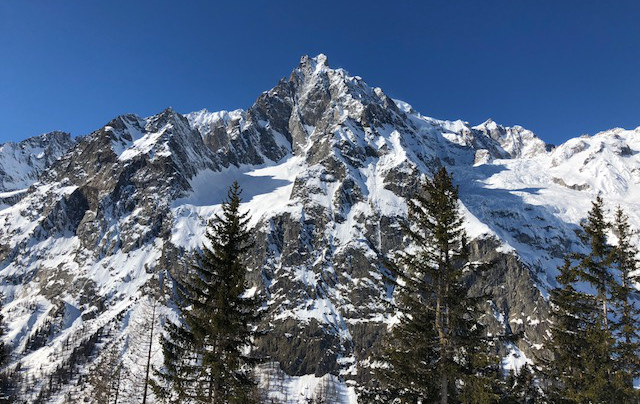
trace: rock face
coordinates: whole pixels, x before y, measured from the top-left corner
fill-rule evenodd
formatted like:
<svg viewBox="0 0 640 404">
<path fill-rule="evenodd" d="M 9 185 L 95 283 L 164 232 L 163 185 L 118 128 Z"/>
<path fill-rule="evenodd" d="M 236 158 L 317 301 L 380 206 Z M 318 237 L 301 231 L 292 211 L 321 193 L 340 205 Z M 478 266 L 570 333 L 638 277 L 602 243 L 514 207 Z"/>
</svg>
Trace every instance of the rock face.
<svg viewBox="0 0 640 404">
<path fill-rule="evenodd" d="M 482 145 L 487 145 L 487 149 L 492 157 L 497 159 L 530 158 L 544 153 L 552 147 L 547 145 L 532 132 L 520 126 L 506 127 L 496 124 L 493 120 L 489 119 L 480 125 L 473 127 L 474 131 L 479 132 L 479 139 L 489 139 L 493 141 L 479 141 L 476 149 L 482 149 Z"/>
<path fill-rule="evenodd" d="M 236 179 L 244 189 L 244 209 L 250 211 L 257 241 L 248 259 L 249 279 L 265 298 L 269 310 L 261 326 L 271 332 L 257 343 L 260 351 L 271 358 L 279 386 L 268 384 L 274 394 L 281 388 L 301 400 L 312 397 L 319 380 L 336 384 L 342 401 L 355 400 L 354 387 L 366 380 L 369 365 L 395 314 L 388 303 L 394 298 L 384 260 L 408 245 L 399 226 L 406 217 L 406 201 L 416 190 L 420 179 L 445 164 L 459 184 L 461 205 L 472 241 L 473 260 L 491 264 L 481 276 L 471 279 L 475 293 L 490 295 L 485 318 L 490 333 L 518 334 L 520 338 L 499 348 L 507 370 L 544 356 L 548 325 L 547 294 L 564 253 L 583 248 L 574 231 L 597 193 L 608 192 L 628 211 L 634 224 L 640 224 L 636 206 L 640 167 L 638 132 L 617 130 L 570 141 L 552 150 L 531 132 L 519 127 L 504 127 L 489 121 L 474 127 L 463 121 L 442 121 L 422 116 L 406 103 L 393 99 L 343 70 L 330 68 L 325 55 L 302 58 L 298 67 L 272 89 L 263 93 L 247 111 L 195 112 L 184 116 L 170 109 L 148 118 L 125 114 L 74 143 L 67 135 L 50 133 L 39 148 L 19 154 L 21 161 L 34 161 L 29 182 L 19 186 L 8 168 L 0 176 L 5 191 L 30 187 L 17 198 L 6 197 L 0 216 L 0 253 L 4 315 L 8 325 L 5 341 L 13 347 L 12 363 L 29 382 L 21 384 L 25 401 L 55 402 L 80 400 L 92 391 L 76 387 L 78 381 L 105 352 L 104 347 L 114 341 L 131 341 L 150 282 L 164 279 L 162 317 L 176 319 L 172 280 L 188 271 L 191 253 L 203 244 L 206 224 L 218 211 L 229 184 Z M 128 348 L 121 354 L 129 371 L 139 372 L 134 350 Z M 160 367 L 161 354 L 152 359 Z M 305 392 L 290 390 L 305 385 Z"/>
<path fill-rule="evenodd" d="M 12 191 L 17 191 L 28 187 L 34 183 L 47 167 L 70 149 L 75 143 L 68 133 L 56 131 L 27 139 L 18 143 L 10 142 L 0 145 L 0 192 L 4 193 Z"/>
</svg>

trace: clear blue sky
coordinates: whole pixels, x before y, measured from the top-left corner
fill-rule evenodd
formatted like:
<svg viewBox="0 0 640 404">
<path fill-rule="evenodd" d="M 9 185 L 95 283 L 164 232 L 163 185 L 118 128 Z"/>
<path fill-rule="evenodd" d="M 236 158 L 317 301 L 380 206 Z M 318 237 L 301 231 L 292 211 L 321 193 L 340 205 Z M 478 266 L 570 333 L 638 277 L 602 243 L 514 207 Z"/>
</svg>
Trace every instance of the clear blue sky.
<svg viewBox="0 0 640 404">
<path fill-rule="evenodd" d="M 507 125 L 519 124 L 533 130 L 547 142 L 557 143 L 574 136 L 615 127 L 635 128 L 640 125 L 640 2 L 634 1 L 391 1 L 235 1 L 224 4 L 212 1 L 62 0 L 0 0 L 0 141 L 16 140 L 59 128 L 79 136 L 98 128 L 120 113 L 134 112 L 146 117 L 170 106 L 183 113 L 206 107 L 211 110 L 248 108 L 261 92 L 274 86 L 281 77 L 287 76 L 303 54 L 326 53 L 332 67 L 342 67 L 396 98 L 404 99 L 425 115 L 446 119 L 462 119 L 475 124 L 490 118 Z"/>
</svg>

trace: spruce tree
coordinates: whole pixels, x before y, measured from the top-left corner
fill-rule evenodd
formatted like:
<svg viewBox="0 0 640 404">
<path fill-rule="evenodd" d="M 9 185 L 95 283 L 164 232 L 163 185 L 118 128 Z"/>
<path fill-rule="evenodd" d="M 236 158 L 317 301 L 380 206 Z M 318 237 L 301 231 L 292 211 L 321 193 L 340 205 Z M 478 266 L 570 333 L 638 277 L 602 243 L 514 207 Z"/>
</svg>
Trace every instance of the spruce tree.
<svg viewBox="0 0 640 404">
<path fill-rule="evenodd" d="M 593 299 L 590 295 L 576 290 L 574 285 L 578 278 L 578 271 L 572 266 L 570 258 L 567 256 L 557 278 L 558 287 L 552 290 L 550 294 L 550 300 L 553 319 L 551 326 L 551 337 L 550 348 L 554 357 L 544 365 L 547 378 L 551 384 L 549 394 L 553 402 L 575 402 L 580 391 L 584 389 L 582 376 L 583 370 L 583 360 L 588 354 L 588 343 L 586 337 L 586 332 L 590 322 L 589 315 L 592 311 Z"/>
<path fill-rule="evenodd" d="M 556 402 L 595 403 L 625 402 L 626 398 L 620 375 L 617 369 L 614 332 L 615 324 L 611 323 L 614 312 L 611 305 L 620 291 L 612 264 L 615 258 L 615 252 L 607 241 L 607 233 L 610 227 L 605 218 L 603 199 L 599 197 L 593 202 L 586 221 L 582 223 L 580 237 L 589 248 L 588 253 L 568 254 L 557 278 L 559 287 L 551 292 L 551 298 L 553 317 L 551 349 L 554 355 L 554 359 L 546 364 L 547 373 L 549 378 L 551 395 Z M 590 286 L 595 294 L 585 293 L 585 285 Z M 575 286 L 582 281 L 581 291 Z"/>
<path fill-rule="evenodd" d="M 634 284 L 640 279 L 637 274 L 638 266 L 637 250 L 631 241 L 632 232 L 627 217 L 619 206 L 615 213 L 613 224 L 613 231 L 618 240 L 613 249 L 613 261 L 619 273 L 620 282 L 614 294 L 614 301 L 617 320 L 614 327 L 617 340 L 615 351 L 616 357 L 616 366 L 619 371 L 620 382 L 625 395 L 638 401 L 640 398 L 633 386 L 633 379 L 640 377 L 640 336 L 637 319 L 640 318 L 640 311 L 635 304 L 638 294 Z"/>
<path fill-rule="evenodd" d="M 255 400 L 255 384 L 251 376 L 253 360 L 244 353 L 251 345 L 254 334 L 253 326 L 258 319 L 259 305 L 256 298 L 247 294 L 244 259 L 251 246 L 251 235 L 247 228 L 248 213 L 240 213 L 240 187 L 234 182 L 222 207 L 222 213 L 210 222 L 207 233 L 207 241 L 193 266 L 194 271 L 187 279 L 179 281 L 180 298 L 179 302 L 183 318 L 180 325 L 167 321 L 166 334 L 162 341 L 165 363 L 163 371 L 158 372 L 162 383 L 156 383 L 154 389 L 157 396 L 168 401 L 223 404 L 230 403 L 248 403 Z"/>
<path fill-rule="evenodd" d="M 401 402 L 494 402 L 497 398 L 494 389 L 498 376 L 498 359 L 490 353 L 493 342 L 484 337 L 484 327 L 477 319 L 484 313 L 480 305 L 482 298 L 469 296 L 469 284 L 465 281 L 464 272 L 476 270 L 469 262 L 464 224 L 458 205 L 458 191 L 446 169 L 441 168 L 432 179 L 425 182 L 422 191 L 409 200 L 409 222 L 404 229 L 415 247 L 415 251 L 405 251 L 398 254 L 397 260 L 389 265 L 397 276 L 398 323 L 394 327 L 384 352 L 380 359 L 386 365 L 381 367 L 377 392 L 380 401 L 395 399 Z"/>
<path fill-rule="evenodd" d="M 404 293 L 399 293 L 396 299 L 399 312 L 398 316 L 399 324 L 395 325 L 386 341 L 382 354 L 377 360 L 383 366 L 377 370 L 377 376 L 372 382 L 371 390 L 361 397 L 365 402 L 386 403 L 398 400 L 402 403 L 412 403 L 437 397 L 438 393 L 436 378 L 438 340 L 434 325 L 435 321 L 434 311 L 431 305 L 431 301 L 417 291 L 413 294 L 407 290 L 412 286 L 412 279 L 407 276 L 403 286 Z"/>
<path fill-rule="evenodd" d="M 611 300 L 614 296 L 618 288 L 612 263 L 613 250 L 607 239 L 607 234 L 611 227 L 610 223 L 605 219 L 604 200 L 599 195 L 592 203 L 592 207 L 588 214 L 586 221 L 582 223 L 581 239 L 589 248 L 588 253 L 575 255 L 577 272 L 579 280 L 587 283 L 596 293 L 591 299 L 592 307 L 587 307 L 589 320 L 584 335 L 586 339 L 586 350 L 582 358 L 581 369 L 582 390 L 578 395 L 578 400 L 584 402 L 614 402 L 622 400 L 622 391 L 614 360 L 615 340 L 610 322 L 612 314 Z"/>
<path fill-rule="evenodd" d="M 599 195 L 592 204 L 592 208 L 588 213 L 587 219 L 582 225 L 582 231 L 580 234 L 582 241 L 589 246 L 589 254 L 577 254 L 580 278 L 594 287 L 596 291 L 596 299 L 600 309 L 597 314 L 597 318 L 601 328 L 608 329 L 610 307 L 609 306 L 609 300 L 614 288 L 614 279 L 611 267 L 611 247 L 607 241 L 607 232 L 611 225 L 605 220 L 604 201 Z"/>
</svg>

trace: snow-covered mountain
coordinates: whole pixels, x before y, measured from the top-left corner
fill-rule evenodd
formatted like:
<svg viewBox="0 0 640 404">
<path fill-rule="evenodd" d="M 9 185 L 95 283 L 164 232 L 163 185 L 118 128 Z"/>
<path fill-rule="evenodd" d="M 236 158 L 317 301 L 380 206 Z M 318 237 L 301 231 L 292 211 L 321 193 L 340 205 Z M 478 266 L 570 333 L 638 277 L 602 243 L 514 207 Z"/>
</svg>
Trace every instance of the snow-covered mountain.
<svg viewBox="0 0 640 404">
<path fill-rule="evenodd" d="M 75 142 L 68 133 L 56 131 L 27 139 L 17 143 L 10 142 L 0 145 L 0 203 L 15 201 L 24 190 L 33 184 L 48 166 L 71 148 Z"/>
<path fill-rule="evenodd" d="M 67 135 L 45 135 L 40 146 L 11 153 L 0 161 L 3 192 L 24 189 L 19 198 L 7 198 L 0 214 L 1 289 L 5 296 L 3 313 L 8 326 L 5 341 L 13 347 L 12 366 L 18 366 L 26 401 L 63 402 L 92 394 L 77 385 L 114 340 L 131 340 L 152 278 L 165 278 L 163 314 L 175 316 L 170 280 L 187 270 L 190 254 L 203 243 L 206 223 L 218 210 L 230 182 L 238 179 L 257 239 L 250 260 L 250 281 L 267 297 L 269 310 L 264 322 L 271 331 L 258 347 L 275 362 L 263 368 L 263 386 L 268 384 L 273 396 L 300 403 L 331 384 L 337 402 L 355 402 L 356 386 L 366 380 L 373 353 L 395 316 L 386 303 L 394 294 L 385 277 L 384 256 L 406 246 L 399 224 L 406 215 L 406 200 L 415 190 L 419 179 L 441 164 L 449 167 L 457 182 L 476 261 L 492 262 L 491 269 L 474 281 L 475 290 L 492 294 L 485 319 L 491 332 L 521 333 L 522 338 L 501 348 L 506 370 L 544 356 L 548 324 L 547 291 L 553 286 L 557 267 L 564 253 L 583 248 L 574 233 L 595 195 L 603 194 L 611 205 L 623 205 L 635 226 L 640 227 L 638 188 L 640 180 L 640 131 L 614 130 L 574 139 L 553 149 L 524 127 L 504 127 L 489 120 L 475 127 L 463 121 L 443 121 L 420 115 L 408 103 L 393 99 L 343 70 L 330 68 L 325 55 L 303 57 L 290 76 L 259 96 L 249 110 L 210 112 L 203 110 L 184 115 L 168 109 L 153 117 L 120 116 L 98 130 L 73 142 Z M 126 366 L 136 373 L 135 351 L 127 347 L 123 353 Z M 135 402 L 134 386 L 123 402 Z M 153 359 L 158 366 L 163 360 L 157 352 Z M 19 168 L 28 176 L 14 176 Z"/>
</svg>

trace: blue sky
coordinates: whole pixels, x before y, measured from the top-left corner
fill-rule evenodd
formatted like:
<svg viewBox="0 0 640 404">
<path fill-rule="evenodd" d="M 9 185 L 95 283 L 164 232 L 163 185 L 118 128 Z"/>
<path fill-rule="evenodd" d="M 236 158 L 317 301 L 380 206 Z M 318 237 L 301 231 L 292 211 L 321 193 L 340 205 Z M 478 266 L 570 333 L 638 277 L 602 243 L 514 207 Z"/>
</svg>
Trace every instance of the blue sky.
<svg viewBox="0 0 640 404">
<path fill-rule="evenodd" d="M 261 92 L 274 86 L 281 77 L 287 76 L 303 54 L 326 53 L 332 67 L 342 67 L 396 98 L 404 99 L 425 115 L 445 119 L 461 119 L 477 124 L 490 117 L 505 125 L 520 124 L 536 132 L 543 139 L 554 144 L 578 135 L 618 127 L 634 128 L 640 125 L 640 2 L 564 1 L 313 1 L 249 1 L 239 2 L 187 1 L 85 0 L 81 1 L 1 0 L 0 11 L 0 141 L 17 140 L 58 128 L 80 136 L 100 127 L 118 114 L 133 112 L 146 117 L 170 106 L 183 113 L 207 107 L 211 110 L 248 108 Z"/>
</svg>

